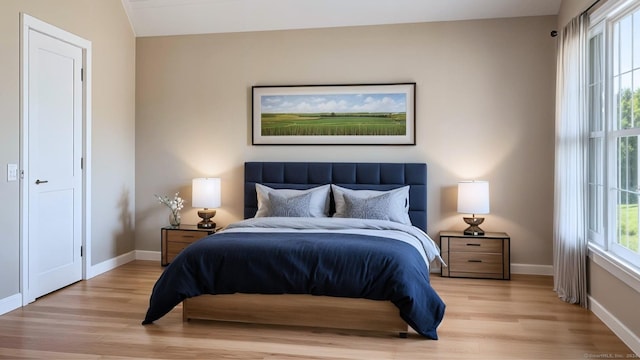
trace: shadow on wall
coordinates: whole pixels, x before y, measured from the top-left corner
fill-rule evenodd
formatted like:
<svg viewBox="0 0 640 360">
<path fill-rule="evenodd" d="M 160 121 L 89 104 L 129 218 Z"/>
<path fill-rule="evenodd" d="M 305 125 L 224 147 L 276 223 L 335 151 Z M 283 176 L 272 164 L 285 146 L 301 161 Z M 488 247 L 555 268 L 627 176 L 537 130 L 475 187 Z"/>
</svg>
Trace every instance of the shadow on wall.
<svg viewBox="0 0 640 360">
<path fill-rule="evenodd" d="M 455 185 L 447 185 L 441 187 L 440 208 L 442 218 L 452 217 L 458 215 L 457 208 L 457 184 Z"/>
<path fill-rule="evenodd" d="M 118 202 L 119 214 L 118 218 L 120 223 L 120 230 L 114 235 L 115 243 L 115 250 L 117 255 L 123 254 L 135 250 L 135 245 L 134 240 L 133 215 L 130 209 L 130 194 L 128 189 L 123 188 L 120 198 Z"/>
</svg>

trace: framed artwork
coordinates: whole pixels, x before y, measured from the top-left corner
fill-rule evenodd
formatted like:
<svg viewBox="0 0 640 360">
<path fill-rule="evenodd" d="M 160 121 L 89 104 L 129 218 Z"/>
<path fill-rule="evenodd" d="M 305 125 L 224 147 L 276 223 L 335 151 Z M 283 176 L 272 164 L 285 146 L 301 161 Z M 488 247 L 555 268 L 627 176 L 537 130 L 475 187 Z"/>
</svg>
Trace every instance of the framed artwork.
<svg viewBox="0 0 640 360">
<path fill-rule="evenodd" d="M 339 85 L 271 86 L 252 86 L 252 144 L 258 145 L 415 145 L 415 83 L 396 83 L 391 84 Z"/>
</svg>

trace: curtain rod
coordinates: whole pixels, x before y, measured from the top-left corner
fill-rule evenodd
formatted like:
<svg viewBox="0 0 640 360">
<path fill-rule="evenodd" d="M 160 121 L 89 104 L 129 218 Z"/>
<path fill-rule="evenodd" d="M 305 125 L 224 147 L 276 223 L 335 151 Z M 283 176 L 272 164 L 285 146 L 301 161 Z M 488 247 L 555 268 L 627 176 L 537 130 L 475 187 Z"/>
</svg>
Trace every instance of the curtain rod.
<svg viewBox="0 0 640 360">
<path fill-rule="evenodd" d="M 598 4 L 601 0 L 596 0 L 585 10 L 581 13 L 581 15 L 589 12 L 594 6 Z M 558 35 L 558 31 L 554 30 L 552 30 L 550 34 L 551 37 L 555 37 Z"/>
<path fill-rule="evenodd" d="M 591 4 L 586 10 L 582 12 L 582 14 L 587 13 L 596 5 L 602 0 L 597 0 Z"/>
</svg>

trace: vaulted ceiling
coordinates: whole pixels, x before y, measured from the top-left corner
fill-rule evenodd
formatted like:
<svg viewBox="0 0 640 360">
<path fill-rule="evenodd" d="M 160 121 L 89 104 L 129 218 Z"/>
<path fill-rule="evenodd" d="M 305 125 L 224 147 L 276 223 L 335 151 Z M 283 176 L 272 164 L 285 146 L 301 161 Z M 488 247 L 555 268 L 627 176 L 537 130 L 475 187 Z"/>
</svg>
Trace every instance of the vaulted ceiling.
<svg viewBox="0 0 640 360">
<path fill-rule="evenodd" d="M 561 0 L 122 0 L 136 36 L 154 36 L 296 29 L 426 22 L 549 15 L 556 15 L 559 11 Z"/>
</svg>

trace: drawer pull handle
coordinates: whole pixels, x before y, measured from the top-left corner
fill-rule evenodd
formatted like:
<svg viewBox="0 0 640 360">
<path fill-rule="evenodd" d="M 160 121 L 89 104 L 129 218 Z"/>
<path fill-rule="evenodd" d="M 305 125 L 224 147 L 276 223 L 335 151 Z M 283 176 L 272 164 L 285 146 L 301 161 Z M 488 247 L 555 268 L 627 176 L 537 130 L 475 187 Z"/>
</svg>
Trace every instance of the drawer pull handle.
<svg viewBox="0 0 640 360">
<path fill-rule="evenodd" d="M 482 261 L 483 260 L 478 260 L 470 259 L 472 260 L 468 260 L 468 262 L 475 263 L 481 263 Z"/>
<path fill-rule="evenodd" d="M 184 238 L 193 238 L 196 236 L 192 235 L 183 235 Z"/>
<path fill-rule="evenodd" d="M 470 246 L 479 246 L 477 247 L 481 246 L 481 244 L 475 243 L 468 243 L 465 245 Z"/>
</svg>

